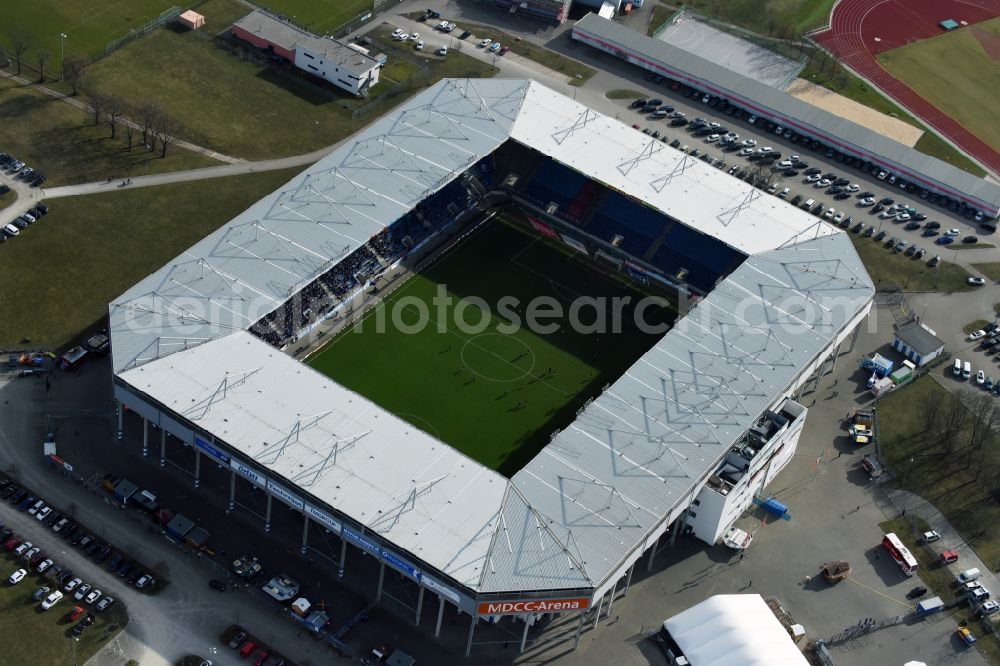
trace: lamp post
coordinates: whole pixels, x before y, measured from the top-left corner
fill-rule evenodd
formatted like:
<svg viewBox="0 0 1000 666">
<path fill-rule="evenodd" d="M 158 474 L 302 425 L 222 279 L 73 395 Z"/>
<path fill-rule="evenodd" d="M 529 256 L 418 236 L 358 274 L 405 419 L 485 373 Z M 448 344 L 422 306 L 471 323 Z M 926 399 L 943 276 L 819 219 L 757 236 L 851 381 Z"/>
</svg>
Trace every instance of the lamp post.
<svg viewBox="0 0 1000 666">
<path fill-rule="evenodd" d="M 145 143 L 145 175 L 148 176 L 148 163 L 150 150 L 151 150 L 149 145 Z"/>
<path fill-rule="evenodd" d="M 60 40 L 60 82 L 64 77 L 64 43 L 67 36 L 64 32 L 59 34 Z"/>
</svg>

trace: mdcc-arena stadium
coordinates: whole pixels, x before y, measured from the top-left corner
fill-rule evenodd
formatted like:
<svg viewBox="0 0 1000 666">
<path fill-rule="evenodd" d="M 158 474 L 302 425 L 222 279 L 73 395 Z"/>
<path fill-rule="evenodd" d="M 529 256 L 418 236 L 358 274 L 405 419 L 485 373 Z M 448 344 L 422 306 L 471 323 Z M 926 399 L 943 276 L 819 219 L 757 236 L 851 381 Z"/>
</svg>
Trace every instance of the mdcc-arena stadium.
<svg viewBox="0 0 1000 666">
<path fill-rule="evenodd" d="M 198 488 L 203 474 L 226 469 L 230 511 L 246 510 L 249 496 L 261 498 L 260 518 L 266 533 L 277 520 L 301 524 L 303 554 L 332 541 L 322 565 L 349 577 L 360 550 L 380 564 L 370 586 L 372 598 L 382 600 L 384 580 L 393 572 L 411 589 L 417 625 L 438 636 L 445 611 L 468 619 L 466 640 L 454 649 L 471 653 L 479 621 L 508 624 L 526 644 L 534 623 L 573 613 L 560 639 L 578 640 L 584 627 L 610 615 L 613 603 L 626 594 L 635 566 L 646 566 L 684 530 L 712 545 L 753 502 L 793 456 L 808 410 L 795 400 L 804 386 L 830 370 L 871 308 L 874 288 L 846 234 L 806 213 L 531 80 L 443 80 L 372 125 L 123 294 L 109 308 L 119 429 L 141 427 L 144 454 L 158 431 L 161 463 L 175 450 Z M 447 428 L 386 407 L 303 363 L 297 357 L 323 327 L 364 317 L 364 306 L 418 281 L 492 229 L 500 229 L 603 281 L 693 305 L 663 334 L 642 344 L 606 382 L 596 369 L 551 417 L 539 418 L 542 441 L 515 465 L 478 463 L 478 451 L 437 436 Z M 400 337 L 384 336 L 370 361 L 372 372 L 407 372 L 390 344 Z M 453 390 L 473 401 L 488 379 L 473 379 Z M 481 429 L 531 416 L 502 410 Z M 537 367 L 524 376 L 549 381 Z M 389 279 L 405 268 L 410 281 Z"/>
</svg>

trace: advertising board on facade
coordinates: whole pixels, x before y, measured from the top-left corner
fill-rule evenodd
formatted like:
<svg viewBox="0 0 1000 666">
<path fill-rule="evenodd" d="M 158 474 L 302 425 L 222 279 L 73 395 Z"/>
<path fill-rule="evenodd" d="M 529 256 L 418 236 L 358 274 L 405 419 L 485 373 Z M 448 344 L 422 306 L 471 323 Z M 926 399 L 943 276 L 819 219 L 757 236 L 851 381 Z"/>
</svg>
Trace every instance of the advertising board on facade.
<svg viewBox="0 0 1000 666">
<path fill-rule="evenodd" d="M 482 602 L 478 604 L 478 615 L 498 615 L 576 611 L 589 609 L 589 598 L 562 598 L 560 599 L 537 599 L 513 601 Z"/>
</svg>

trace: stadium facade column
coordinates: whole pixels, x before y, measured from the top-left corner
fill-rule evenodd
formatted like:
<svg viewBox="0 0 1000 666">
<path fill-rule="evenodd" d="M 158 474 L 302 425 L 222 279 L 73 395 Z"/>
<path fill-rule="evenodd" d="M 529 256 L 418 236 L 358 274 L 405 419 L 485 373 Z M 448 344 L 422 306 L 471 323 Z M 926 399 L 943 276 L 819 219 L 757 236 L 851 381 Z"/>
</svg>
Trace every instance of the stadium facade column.
<svg viewBox="0 0 1000 666">
<path fill-rule="evenodd" d="M 143 423 L 143 436 L 142 453 L 143 457 L 148 457 L 148 441 L 149 437 L 148 426 L 148 419 L 144 416 L 142 417 Z"/>
<path fill-rule="evenodd" d="M 200 449 L 195 448 L 195 460 L 194 483 L 194 487 L 197 489 L 200 485 L 200 477 L 201 457 L 201 453 Z"/>
<path fill-rule="evenodd" d="M 272 495 L 268 492 L 267 497 L 265 520 L 265 534 L 269 534 L 271 527 L 272 500 Z"/>
<path fill-rule="evenodd" d="M 522 616 L 524 627 L 520 644 L 519 651 L 521 654 L 525 650 L 528 632 L 529 627 L 528 616 Z"/>
<path fill-rule="evenodd" d="M 467 657 L 471 655 L 471 648 L 475 630 L 478 619 L 478 615 L 472 614 L 471 619 L 470 626 L 464 655 Z"/>
<path fill-rule="evenodd" d="M 445 606 L 445 600 L 443 596 L 439 595 L 439 609 L 436 624 L 434 635 L 435 638 L 439 637 L 443 618 L 443 614 Z"/>
<path fill-rule="evenodd" d="M 652 571 L 653 564 L 657 550 L 657 546 L 659 542 L 660 537 L 657 537 L 650 549 L 650 552 L 646 568 L 648 573 Z"/>
<path fill-rule="evenodd" d="M 380 565 L 378 582 L 376 595 L 375 602 L 380 604 L 382 597 L 383 585 L 384 579 L 385 567 L 385 563 L 381 561 Z"/>
<path fill-rule="evenodd" d="M 117 438 L 119 441 L 123 440 L 124 433 L 123 432 L 123 418 L 124 410 L 123 406 L 121 402 L 116 400 L 115 402 L 116 406 L 117 418 Z"/>
<path fill-rule="evenodd" d="M 233 511 L 235 507 L 235 495 L 236 481 L 235 470 L 231 469 L 230 470 L 231 477 L 230 484 L 229 502 L 228 506 L 227 513 Z"/>
<path fill-rule="evenodd" d="M 605 597 L 608 596 L 606 592 L 600 599 L 597 607 L 597 611 L 595 615 L 594 625 L 594 629 L 596 629 L 598 625 L 600 619 Z"/>
<path fill-rule="evenodd" d="M 860 333 L 861 325 L 859 324 L 854 330 L 851 336 L 851 340 L 850 347 L 847 351 L 847 353 L 852 353 L 854 349 L 855 345 Z"/>
<path fill-rule="evenodd" d="M 422 606 L 424 597 L 425 588 L 421 585 L 419 589 L 418 597 L 415 614 L 415 626 L 419 626 L 421 617 Z"/>
<path fill-rule="evenodd" d="M 161 428 L 160 430 L 161 434 L 160 443 L 160 467 L 165 469 L 166 459 L 166 436 L 167 434 L 165 429 Z"/>
<path fill-rule="evenodd" d="M 633 563 L 629 570 L 628 574 L 626 578 L 626 582 L 625 587 L 623 591 L 623 595 L 627 594 L 628 590 L 630 586 L 630 582 L 635 568 L 635 563 Z"/>
<path fill-rule="evenodd" d="M 307 515 L 303 514 L 304 523 L 303 524 L 302 537 L 302 541 L 300 549 L 300 554 L 305 555 L 306 554 L 308 545 L 308 537 L 309 525 L 310 521 Z"/>
<path fill-rule="evenodd" d="M 830 373 L 834 372 L 836 367 L 838 358 L 841 353 L 841 347 L 844 345 L 842 340 L 835 348 L 832 357 L 832 364 L 830 369 Z"/>
<path fill-rule="evenodd" d="M 585 624 L 585 613 L 579 611 L 580 619 L 574 639 L 574 650 L 578 648 L 579 641 Z"/>
</svg>

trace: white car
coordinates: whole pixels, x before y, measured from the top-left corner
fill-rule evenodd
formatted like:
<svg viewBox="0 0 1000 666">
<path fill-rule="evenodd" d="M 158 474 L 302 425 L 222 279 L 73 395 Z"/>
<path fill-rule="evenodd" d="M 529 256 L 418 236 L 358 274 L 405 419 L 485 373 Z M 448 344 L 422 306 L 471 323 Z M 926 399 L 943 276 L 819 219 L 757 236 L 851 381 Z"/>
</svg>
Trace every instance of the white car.
<svg viewBox="0 0 1000 666">
<path fill-rule="evenodd" d="M 37 512 L 36 517 L 35 515 L 36 520 L 41 521 L 45 519 L 49 515 L 52 513 L 52 507 L 45 506 Z"/>
<path fill-rule="evenodd" d="M 38 511 L 40 509 L 44 506 L 44 500 L 39 500 L 33 504 L 28 510 L 28 514 L 34 516 Z"/>
<path fill-rule="evenodd" d="M 824 178 L 813 184 L 815 188 L 825 188 L 831 185 L 832 181 Z"/>
<path fill-rule="evenodd" d="M 92 588 L 92 586 L 86 583 L 82 583 L 75 591 L 74 598 L 77 600 L 81 600 L 89 593 Z"/>
<path fill-rule="evenodd" d="M 442 20 L 435 29 L 444 30 L 449 24 L 450 23 L 446 20 Z"/>
<path fill-rule="evenodd" d="M 67 582 L 64 587 L 64 591 L 71 592 L 77 588 L 83 581 L 78 577 L 76 577 Z"/>
<path fill-rule="evenodd" d="M 34 556 L 40 552 L 40 547 L 34 547 L 22 554 L 22 558 L 26 561 L 30 561 Z"/>
<path fill-rule="evenodd" d="M 478 46 L 483 48 L 487 47 L 492 43 L 492 39 L 490 38 L 486 38 L 479 41 Z"/>
<path fill-rule="evenodd" d="M 741 149 L 738 154 L 742 156 L 748 156 L 753 154 L 753 149 L 749 147 L 744 147 L 746 148 Z"/>
<path fill-rule="evenodd" d="M 8 581 L 10 585 L 15 585 L 25 578 L 27 574 L 26 569 L 18 569 L 9 576 Z"/>
<path fill-rule="evenodd" d="M 980 608 L 980 612 L 985 616 L 991 615 L 1000 611 L 1000 603 L 993 600 L 989 600 L 984 602 Z"/>
<path fill-rule="evenodd" d="M 416 43 L 414 48 L 417 50 L 423 50 L 424 44 L 423 40 L 418 40 Z"/>
<path fill-rule="evenodd" d="M 448 47 L 446 46 L 443 46 L 439 47 L 436 53 L 440 56 L 446 56 L 448 52 Z"/>
<path fill-rule="evenodd" d="M 974 341 L 978 340 L 986 335 L 985 330 L 980 329 L 971 333 L 968 338 L 969 341 Z"/>
<path fill-rule="evenodd" d="M 709 125 L 709 127 L 713 129 L 717 128 L 721 126 L 719 122 L 710 122 Z"/>
<path fill-rule="evenodd" d="M 960 234 L 960 230 L 956 228 L 952 228 L 947 231 L 944 235 L 947 236 L 953 236 L 951 237 L 957 236 Z"/>
<path fill-rule="evenodd" d="M 838 223 L 842 222 L 845 217 L 845 213 L 844 212 L 840 212 L 835 215 L 833 219 L 834 223 Z"/>
<path fill-rule="evenodd" d="M 981 286 L 985 284 L 985 279 L 981 277 L 970 277 L 966 279 L 968 284 L 974 286 Z"/>
<path fill-rule="evenodd" d="M 790 188 L 786 187 L 782 189 L 782 191 L 777 195 L 781 198 L 787 198 L 787 197 L 790 192 Z"/>
<path fill-rule="evenodd" d="M 756 123 L 757 119 L 756 115 L 751 114 L 747 119 L 748 123 L 752 124 Z"/>
<path fill-rule="evenodd" d="M 708 143 L 712 143 L 717 141 L 720 139 L 720 135 L 716 134 L 713 134 L 705 138 L 705 142 Z"/>
<path fill-rule="evenodd" d="M 937 541 L 941 538 L 939 533 L 933 530 L 923 533 L 922 537 L 925 544 L 931 543 Z"/>
<path fill-rule="evenodd" d="M 50 559 L 45 559 L 37 565 L 36 570 L 38 573 L 42 573 L 48 569 L 53 565 L 53 561 Z"/>
<path fill-rule="evenodd" d="M 985 374 L 983 370 L 979 370 L 976 375 L 976 382 L 979 386 L 985 384 L 985 378 L 986 380 Z"/>
<path fill-rule="evenodd" d="M 98 589 L 95 589 L 86 595 L 85 602 L 88 604 L 93 604 L 102 596 L 102 592 Z"/>
<path fill-rule="evenodd" d="M 829 208 L 824 212 L 823 217 L 828 220 L 833 218 L 835 214 L 835 209 L 831 208 Z"/>
<path fill-rule="evenodd" d="M 26 541 L 17 547 L 14 552 L 16 556 L 20 556 L 24 553 L 32 548 L 32 543 Z"/>
<path fill-rule="evenodd" d="M 403 30 L 397 28 L 392 34 L 393 39 L 400 37 L 399 36 L 403 34 Z"/>
<path fill-rule="evenodd" d="M 772 184 L 766 189 L 767 193 L 771 194 L 775 194 L 777 191 L 778 185 L 776 184 Z"/>
<path fill-rule="evenodd" d="M 751 138 L 750 138 L 743 140 L 742 145 L 746 146 L 747 147 L 752 147 L 756 145 L 757 141 Z"/>
<path fill-rule="evenodd" d="M 63 594 L 58 591 L 54 591 L 47 596 L 40 606 L 43 611 L 51 609 L 55 605 L 63 598 Z"/>
<path fill-rule="evenodd" d="M 16 226 L 12 224 L 8 224 L 3 227 L 3 230 L 10 236 L 15 236 L 19 235 L 20 230 Z"/>
<path fill-rule="evenodd" d="M 866 207 L 872 206 L 875 202 L 874 197 L 867 197 L 860 200 L 857 205 L 859 206 Z"/>
<path fill-rule="evenodd" d="M 774 134 L 779 135 L 781 135 L 784 131 L 784 130 L 783 126 L 779 125 L 774 129 Z"/>
<path fill-rule="evenodd" d="M 811 183 L 817 183 L 822 179 L 821 175 L 817 174 L 813 174 L 808 176 L 804 179 L 804 182 Z"/>
<path fill-rule="evenodd" d="M 911 219 L 911 215 L 907 213 L 903 212 L 904 213 L 898 213 L 896 217 L 897 221 L 902 222 L 906 222 L 910 220 Z"/>
<path fill-rule="evenodd" d="M 853 193 L 858 192 L 860 188 L 860 186 L 854 183 L 851 183 L 846 186 L 845 190 L 848 192 Z"/>
</svg>

